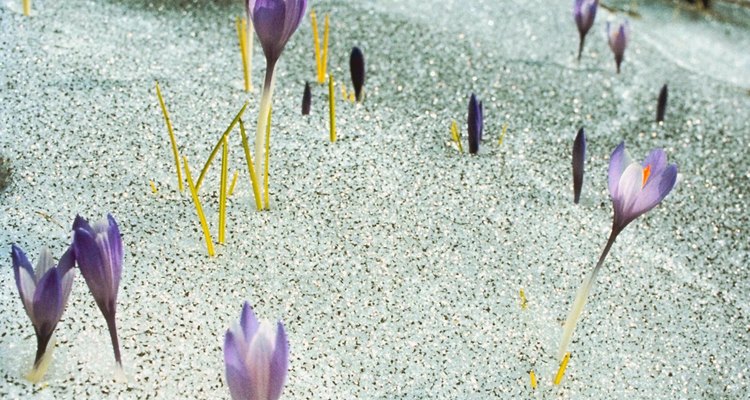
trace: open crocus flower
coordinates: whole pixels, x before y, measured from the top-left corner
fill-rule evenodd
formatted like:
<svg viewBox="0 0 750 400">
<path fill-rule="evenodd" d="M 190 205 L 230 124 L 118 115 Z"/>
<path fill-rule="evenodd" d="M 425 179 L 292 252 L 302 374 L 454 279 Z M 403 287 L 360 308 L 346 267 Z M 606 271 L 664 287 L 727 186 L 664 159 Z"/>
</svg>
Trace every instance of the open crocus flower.
<svg viewBox="0 0 750 400">
<path fill-rule="evenodd" d="M 573 12 L 573 16 L 579 32 L 579 45 L 578 58 L 580 61 L 586 35 L 594 23 L 598 6 L 598 0 L 574 0 Z"/>
<path fill-rule="evenodd" d="M 662 149 L 653 149 L 642 163 L 633 162 L 626 150 L 623 142 L 615 149 L 610 158 L 609 174 L 609 191 L 613 202 L 614 214 L 612 229 L 609 238 L 595 267 L 585 279 L 579 288 L 563 330 L 563 334 L 558 355 L 560 359 L 564 357 L 579 317 L 585 305 L 587 298 L 606 257 L 620 232 L 633 220 L 655 207 L 670 193 L 676 183 L 677 169 L 676 164 L 667 164 L 667 157 Z"/>
<path fill-rule="evenodd" d="M 112 216 L 108 214 L 107 219 L 91 225 L 82 217 L 76 216 L 73 226 L 73 247 L 77 264 L 95 300 L 107 323 L 118 368 L 122 366 L 115 319 L 117 298 L 123 263 L 123 251 L 121 235 L 117 223 Z"/>
<path fill-rule="evenodd" d="M 469 151 L 472 155 L 478 153 L 480 143 L 482 139 L 483 129 L 484 124 L 483 117 L 483 108 L 482 103 L 477 101 L 476 97 L 472 92 L 470 99 L 468 109 L 467 127 L 468 133 Z"/>
<path fill-rule="evenodd" d="M 48 361 L 46 356 L 49 342 L 65 308 L 72 286 L 74 275 L 73 265 L 74 261 L 73 251 L 69 248 L 64 254 L 56 267 L 49 252 L 46 248 L 42 249 L 35 271 L 23 250 L 13 244 L 11 254 L 15 281 L 25 310 L 33 324 L 37 341 L 37 349 L 33 368 L 27 377 L 34 382 L 38 382 L 43 376 L 46 371 Z"/>
<path fill-rule="evenodd" d="M 299 25 L 304 15 L 308 0 L 246 0 L 246 7 L 248 14 L 248 20 L 251 20 L 266 57 L 266 71 L 260 106 L 255 142 L 256 176 L 256 181 L 261 182 L 260 175 L 264 168 L 264 159 L 266 128 L 271 107 L 274 82 L 274 72 L 275 66 L 286 44 Z"/>
<path fill-rule="evenodd" d="M 235 400 L 276 400 L 280 398 L 285 382 L 288 369 L 288 343 L 282 322 L 278 322 L 274 325 L 268 322 L 259 322 L 249 304 L 245 301 L 239 323 L 226 331 L 224 345 L 224 354 L 227 383 L 229 387 L 231 396 Z"/>
<path fill-rule="evenodd" d="M 630 35 L 630 30 L 628 21 L 626 20 L 620 23 L 615 29 L 611 29 L 610 22 L 607 23 L 606 28 L 608 39 L 608 43 L 614 55 L 618 75 L 620 72 L 620 67 L 624 57 L 624 53 L 628 43 Z"/>
</svg>

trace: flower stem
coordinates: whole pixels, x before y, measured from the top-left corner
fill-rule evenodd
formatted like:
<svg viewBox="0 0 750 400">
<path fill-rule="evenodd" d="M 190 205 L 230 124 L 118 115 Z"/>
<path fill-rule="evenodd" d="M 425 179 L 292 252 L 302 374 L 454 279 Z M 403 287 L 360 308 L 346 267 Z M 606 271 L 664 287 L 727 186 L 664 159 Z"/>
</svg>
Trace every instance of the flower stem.
<svg viewBox="0 0 750 400">
<path fill-rule="evenodd" d="M 272 97 L 274 86 L 274 71 L 275 63 L 268 63 L 261 98 L 255 141 L 255 164 L 256 182 L 262 182 L 260 174 L 265 170 L 263 165 L 265 148 L 266 130 L 270 111 L 272 103 Z"/>
<path fill-rule="evenodd" d="M 31 370 L 26 374 L 25 378 L 31 382 L 36 383 L 40 382 L 46 373 L 51 362 L 55 346 L 55 341 L 50 338 L 47 339 L 47 344 L 42 348 L 43 350 L 41 354 L 39 354 L 39 346 L 37 349 L 37 355 L 38 359 L 36 360 Z M 39 338 L 37 338 L 37 339 L 39 343 Z"/>
<path fill-rule="evenodd" d="M 580 62 L 582 54 L 583 49 L 584 47 L 585 37 L 583 34 L 579 34 L 579 47 L 577 59 Z"/>
<path fill-rule="evenodd" d="M 115 316 L 115 312 L 108 312 L 105 316 L 106 321 L 110 335 L 116 362 L 119 368 L 122 364 L 120 351 L 119 344 L 119 340 L 117 334 Z M 111 310 L 114 310 L 114 304 L 112 304 Z"/>
<path fill-rule="evenodd" d="M 578 320 L 584 308 L 588 296 L 592 287 L 595 282 L 597 273 L 601 268 L 605 259 L 614 243 L 616 238 L 621 230 L 613 227 L 611 234 L 605 246 L 595 267 L 584 280 L 578 290 L 574 301 L 563 329 L 563 334 L 558 353 L 558 359 L 562 360 L 566 353 Z"/>
</svg>

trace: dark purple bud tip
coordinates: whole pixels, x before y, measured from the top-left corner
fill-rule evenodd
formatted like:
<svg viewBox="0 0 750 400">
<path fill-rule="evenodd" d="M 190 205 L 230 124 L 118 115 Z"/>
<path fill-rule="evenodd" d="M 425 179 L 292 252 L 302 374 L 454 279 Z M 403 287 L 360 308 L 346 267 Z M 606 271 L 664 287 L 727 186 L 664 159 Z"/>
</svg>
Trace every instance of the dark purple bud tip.
<svg viewBox="0 0 750 400">
<path fill-rule="evenodd" d="M 668 98 L 668 88 L 667 84 L 664 84 L 660 92 L 658 98 L 657 109 L 656 122 L 663 122 Z"/>
<path fill-rule="evenodd" d="M 357 47 L 353 47 L 350 58 L 350 70 L 353 87 L 355 91 L 355 95 L 358 102 L 362 101 L 362 97 L 365 80 L 365 60 L 362 51 Z"/>
<path fill-rule="evenodd" d="M 483 125 L 483 110 L 480 102 L 477 101 L 475 94 L 472 93 L 470 99 L 468 109 L 468 119 L 467 117 L 469 150 L 472 155 L 478 153 L 480 140 L 481 142 Z"/>
<path fill-rule="evenodd" d="M 574 194 L 574 203 L 578 205 L 583 182 L 586 147 L 586 139 L 583 126 L 578 132 L 574 141 L 572 156 L 573 182 Z"/>
<path fill-rule="evenodd" d="M 302 101 L 302 115 L 309 115 L 311 110 L 311 88 L 309 82 L 306 82 L 305 85 Z"/>
</svg>

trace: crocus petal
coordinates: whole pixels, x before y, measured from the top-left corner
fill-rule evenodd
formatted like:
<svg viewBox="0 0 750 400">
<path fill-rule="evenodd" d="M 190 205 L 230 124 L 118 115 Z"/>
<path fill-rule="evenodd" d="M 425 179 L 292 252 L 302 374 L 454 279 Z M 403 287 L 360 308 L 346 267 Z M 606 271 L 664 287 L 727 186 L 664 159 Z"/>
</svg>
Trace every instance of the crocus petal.
<svg viewBox="0 0 750 400">
<path fill-rule="evenodd" d="M 38 334 L 42 336 L 50 336 L 63 312 L 63 299 L 60 278 L 57 271 L 54 267 L 41 277 L 34 295 L 33 303 L 34 317 L 32 321 L 37 329 Z"/>
<path fill-rule="evenodd" d="M 31 306 L 36 284 L 35 275 L 30 262 L 25 253 L 19 246 L 13 244 L 11 251 L 12 265 L 14 272 L 14 276 L 17 288 L 20 296 L 28 315 L 32 317 L 33 312 Z"/>
<path fill-rule="evenodd" d="M 660 203 L 669 193 L 676 184 L 677 169 L 676 165 L 672 164 L 663 169 L 660 174 L 651 178 L 643 188 L 642 192 L 632 206 L 632 213 L 638 216 L 650 210 Z"/>
<path fill-rule="evenodd" d="M 665 112 L 667 103 L 668 95 L 668 88 L 667 84 L 664 84 L 660 91 L 657 102 L 657 109 L 656 122 L 663 122 L 664 120 Z"/>
<path fill-rule="evenodd" d="M 618 185 L 623 172 L 632 162 L 629 154 L 625 148 L 625 143 L 621 142 L 613 152 L 610 158 L 608 177 L 608 184 L 611 197 L 614 199 L 618 197 Z"/>
<path fill-rule="evenodd" d="M 111 290 L 112 286 L 112 278 L 110 273 L 104 269 L 105 264 L 96 241 L 94 237 L 86 229 L 77 229 L 74 234 L 74 245 L 75 257 L 80 270 L 92 294 L 98 303 L 106 303 L 112 296 Z"/>
<path fill-rule="evenodd" d="M 286 2 L 279 0 L 275 1 L 269 0 L 259 0 L 254 4 L 252 16 L 253 24 L 265 54 L 269 63 L 275 63 L 281 53 L 285 44 L 283 40 L 285 19 L 286 19 Z"/>
<path fill-rule="evenodd" d="M 240 324 L 246 341 L 250 341 L 257 332 L 259 327 L 259 322 L 254 312 L 247 301 L 243 305 L 243 307 L 240 319 Z"/>
<path fill-rule="evenodd" d="M 622 175 L 618 184 L 619 190 L 619 200 L 621 211 L 628 213 L 627 212 L 631 209 L 643 187 L 642 183 L 643 171 L 639 163 L 631 163 L 625 170 Z M 622 215 L 628 220 L 627 215 Z"/>
<path fill-rule="evenodd" d="M 273 356 L 275 341 L 273 340 L 274 336 L 274 327 L 265 321 L 260 327 L 249 346 L 248 353 L 246 360 L 246 366 L 253 383 L 253 391 L 257 399 L 269 399 L 269 385 L 271 377 L 271 371 L 269 367 Z"/>
<path fill-rule="evenodd" d="M 72 230 L 75 231 L 79 229 L 83 229 L 87 231 L 93 236 L 95 235 L 93 228 L 91 226 L 88 221 L 79 215 L 76 215 L 73 225 Z"/>
<path fill-rule="evenodd" d="M 663 172 L 667 165 L 667 157 L 665 152 L 661 149 L 653 149 L 647 156 L 642 163 L 643 168 L 650 166 L 650 172 L 652 176 L 657 176 Z"/>
<path fill-rule="evenodd" d="M 35 276 L 37 283 L 45 273 L 49 270 L 55 266 L 54 261 L 51 254 L 47 248 L 43 247 L 40 253 L 35 270 Z"/>
<path fill-rule="evenodd" d="M 224 348 L 224 355 L 227 384 L 229 388 L 231 396 L 234 400 L 249 400 L 253 399 L 252 394 L 252 383 L 246 368 L 244 357 L 244 352 L 238 344 L 240 340 L 229 329 L 225 335 Z"/>
<path fill-rule="evenodd" d="M 276 400 L 280 398 L 282 393 L 288 371 L 288 359 L 289 351 L 288 340 L 282 323 L 278 321 L 276 332 L 276 341 L 273 355 L 270 364 L 269 393 L 268 400 Z"/>
<path fill-rule="evenodd" d="M 118 225 L 113 216 L 108 214 L 107 218 L 108 224 L 108 230 L 107 235 L 111 269 L 113 288 L 116 297 L 118 291 L 121 278 L 124 254 L 123 253 L 122 239 Z"/>
</svg>

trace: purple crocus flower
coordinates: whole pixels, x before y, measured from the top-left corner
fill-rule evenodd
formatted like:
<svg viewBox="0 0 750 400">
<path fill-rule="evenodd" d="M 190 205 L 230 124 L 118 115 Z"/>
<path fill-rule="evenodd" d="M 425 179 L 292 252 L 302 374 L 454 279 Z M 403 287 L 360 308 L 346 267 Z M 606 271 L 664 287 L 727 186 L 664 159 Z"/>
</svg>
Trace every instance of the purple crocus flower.
<svg viewBox="0 0 750 400">
<path fill-rule="evenodd" d="M 630 30 L 628 21 L 626 20 L 620 23 L 615 29 L 611 29 L 610 23 L 608 22 L 606 27 L 608 39 L 608 43 L 614 55 L 618 74 L 620 73 L 620 67 L 624 57 L 624 53 L 628 43 L 630 35 Z"/>
<path fill-rule="evenodd" d="M 276 400 L 280 398 L 286 378 L 288 369 L 288 355 L 289 351 L 287 337 L 282 323 L 278 322 L 274 325 L 268 322 L 259 322 L 249 304 L 245 301 L 239 323 L 226 331 L 224 345 L 224 356 L 227 382 L 231 396 L 235 400 Z"/>
<path fill-rule="evenodd" d="M 578 319 L 585 305 L 589 293 L 595 281 L 596 276 L 618 235 L 628 224 L 660 203 L 670 192 L 676 183 L 677 169 L 676 164 L 667 164 L 667 157 L 662 149 L 653 149 L 642 163 L 632 161 L 622 142 L 611 155 L 608 175 L 610 195 L 613 201 L 614 215 L 612 229 L 609 238 L 595 267 L 583 282 L 579 289 L 565 324 L 558 356 L 562 359 L 570 342 Z"/>
<path fill-rule="evenodd" d="M 467 122 L 468 126 L 468 133 L 469 151 L 472 155 L 478 153 L 479 145 L 481 141 L 484 122 L 483 121 L 483 108 L 481 102 L 477 101 L 475 94 L 472 93 L 469 101 Z"/>
<path fill-rule="evenodd" d="M 584 45 L 585 37 L 588 32 L 593 25 L 596 15 L 599 0 L 574 0 L 573 11 L 573 16 L 579 32 L 579 44 L 578 59 L 580 60 Z"/>
<path fill-rule="evenodd" d="M 109 214 L 106 219 L 91 225 L 82 217 L 76 216 L 73 226 L 74 235 L 73 247 L 77 264 L 96 302 L 106 321 L 108 327 L 116 361 L 118 366 L 122 366 L 115 319 L 117 298 L 123 265 L 123 251 L 121 235 L 116 220 Z"/>
<path fill-rule="evenodd" d="M 264 52 L 267 64 L 263 89 L 261 97 L 255 144 L 256 170 L 256 181 L 261 182 L 260 172 L 264 171 L 266 126 L 271 108 L 274 83 L 274 72 L 275 66 L 286 44 L 292 35 L 297 30 L 306 10 L 307 0 L 246 0 L 246 9 L 248 13 L 248 19 L 252 21 L 255 30 Z"/>
<path fill-rule="evenodd" d="M 572 156 L 572 160 L 574 195 L 574 203 L 578 205 L 582 188 L 584 173 L 584 169 L 586 149 L 586 137 L 582 126 L 578 132 L 574 141 Z"/>
<path fill-rule="evenodd" d="M 48 344 L 65 308 L 72 286 L 73 279 L 75 274 L 73 267 L 75 261 L 72 249 L 68 248 L 59 261 L 56 267 L 47 248 L 42 249 L 35 271 L 31 264 L 23 250 L 14 244 L 11 250 L 12 263 L 16 284 L 25 310 L 33 324 L 37 341 L 37 348 L 34 365 L 34 369 L 38 368 L 47 348 Z"/>
</svg>

